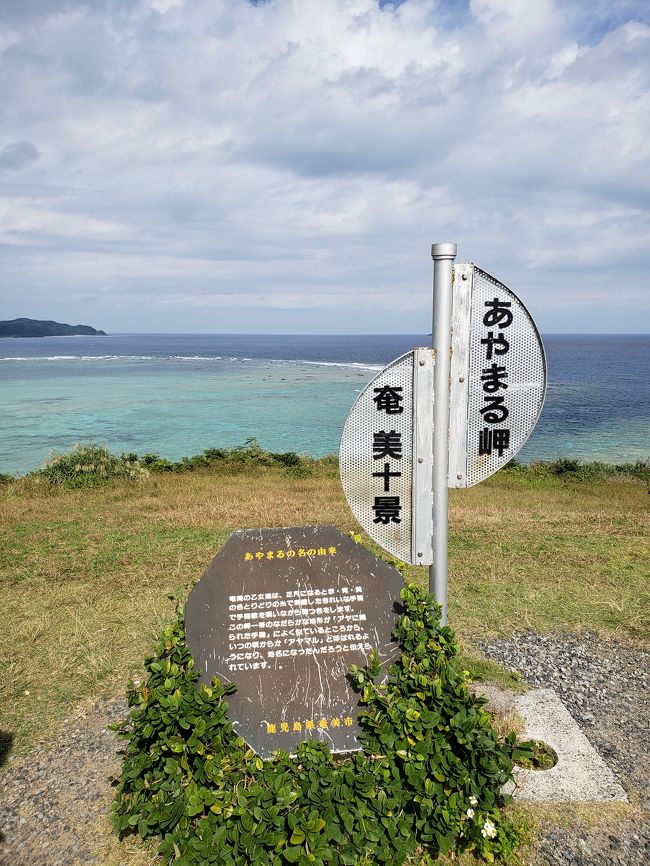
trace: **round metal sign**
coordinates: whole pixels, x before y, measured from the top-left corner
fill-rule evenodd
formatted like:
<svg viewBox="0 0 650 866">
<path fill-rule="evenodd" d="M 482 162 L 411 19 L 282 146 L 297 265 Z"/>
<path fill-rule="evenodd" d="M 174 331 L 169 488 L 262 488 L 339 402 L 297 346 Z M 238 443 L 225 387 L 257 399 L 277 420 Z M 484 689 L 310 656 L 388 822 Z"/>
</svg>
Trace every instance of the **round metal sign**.
<svg viewBox="0 0 650 866">
<path fill-rule="evenodd" d="M 433 410 L 434 400 L 449 400 L 448 454 L 448 487 L 471 487 L 495 473 L 519 451 L 536 424 L 543 405 L 546 385 L 546 361 L 539 332 L 521 300 L 499 281 L 469 263 L 454 266 L 450 379 L 449 391 L 437 396 L 433 388 L 435 359 L 433 349 L 417 348 L 393 361 L 372 380 L 357 399 L 344 425 L 339 454 L 341 484 L 352 512 L 366 533 L 390 554 L 409 564 L 432 564 L 432 538 Z"/>
<path fill-rule="evenodd" d="M 474 486 L 493 474 L 517 454 L 534 428 L 543 407 L 546 385 L 546 363 L 542 341 L 532 317 L 520 299 L 498 280 L 471 264 L 458 264 L 454 268 L 450 408 L 449 487 Z"/>
<path fill-rule="evenodd" d="M 384 549 L 402 561 L 410 561 L 411 545 L 412 437 L 413 411 L 413 351 L 392 362 L 369 383 L 357 399 L 345 423 L 340 444 L 339 461 L 341 482 L 350 508 L 363 529 Z"/>
</svg>

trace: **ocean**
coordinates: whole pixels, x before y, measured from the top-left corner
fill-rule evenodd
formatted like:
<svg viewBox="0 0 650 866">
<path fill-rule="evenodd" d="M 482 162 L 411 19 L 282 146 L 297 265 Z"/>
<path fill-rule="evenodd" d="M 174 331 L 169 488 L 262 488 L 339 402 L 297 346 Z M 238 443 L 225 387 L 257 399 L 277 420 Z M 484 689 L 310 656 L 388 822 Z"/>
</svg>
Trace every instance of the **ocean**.
<svg viewBox="0 0 650 866">
<path fill-rule="evenodd" d="M 0 472 L 23 474 L 40 466 L 53 450 L 66 451 L 79 442 L 93 441 L 115 452 L 154 452 L 169 459 L 192 455 L 211 447 L 234 446 L 254 437 L 265 449 L 321 455 L 337 451 L 343 423 L 359 392 L 384 365 L 413 347 L 430 345 L 427 335 L 353 336 L 301 336 L 129 334 L 99 337 L 0 338 Z M 625 462 L 650 458 L 650 410 L 649 405 L 650 335 L 544 335 L 549 382 L 545 406 L 537 426 L 517 457 L 525 462 L 566 457 L 586 461 Z"/>
</svg>

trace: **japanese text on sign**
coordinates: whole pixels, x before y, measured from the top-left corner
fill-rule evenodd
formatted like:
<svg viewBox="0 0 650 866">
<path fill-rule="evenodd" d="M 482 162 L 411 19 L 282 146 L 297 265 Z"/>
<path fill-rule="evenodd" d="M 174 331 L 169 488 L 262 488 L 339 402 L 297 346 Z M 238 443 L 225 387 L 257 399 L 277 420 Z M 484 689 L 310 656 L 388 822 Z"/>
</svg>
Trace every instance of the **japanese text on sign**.
<svg viewBox="0 0 650 866">
<path fill-rule="evenodd" d="M 373 460 L 384 460 L 383 465 L 372 473 L 373 478 L 381 479 L 383 493 L 390 493 L 392 479 L 401 478 L 402 472 L 399 466 L 402 459 L 402 435 L 399 431 L 382 429 L 372 432 Z M 400 523 L 402 508 L 399 495 L 386 496 L 376 495 L 372 507 L 374 513 L 373 522 L 386 525 L 390 523 Z M 384 386 L 374 388 L 375 395 L 373 399 L 378 412 L 388 415 L 401 414 L 403 410 L 403 401 L 402 388 L 397 386 Z"/>
<path fill-rule="evenodd" d="M 350 727 L 354 724 L 354 720 L 350 715 L 345 717 L 321 718 L 316 720 L 312 719 L 274 722 L 266 722 L 266 734 L 287 733 L 297 733 L 313 731 L 317 729 L 324 730 L 334 729 L 343 727 Z"/>
<path fill-rule="evenodd" d="M 495 297 L 484 304 L 487 309 L 484 313 L 482 321 L 486 330 L 479 343 L 484 347 L 486 366 L 482 368 L 481 379 L 483 394 L 483 404 L 479 409 L 484 426 L 479 432 L 478 449 L 479 455 L 491 455 L 494 451 L 501 457 L 510 444 L 510 427 L 499 426 L 508 419 L 509 411 L 504 393 L 508 388 L 508 369 L 506 363 L 510 345 L 504 331 L 511 326 L 513 320 L 512 303 Z"/>
<path fill-rule="evenodd" d="M 362 586 L 316 589 L 307 588 L 252 594 L 230 595 L 228 609 L 228 654 L 226 661 L 229 672 L 265 670 L 272 664 L 284 659 L 359 651 L 366 652 L 373 649 L 366 626 L 367 615 L 362 609 L 364 598 Z"/>
<path fill-rule="evenodd" d="M 272 549 L 252 551 L 246 551 L 243 556 L 244 561 L 258 560 L 285 559 L 321 556 L 331 556 L 336 555 L 337 551 L 336 546 L 330 546 L 326 547 L 320 546 L 316 548 L 308 548 L 300 547 L 296 550 L 291 548 L 287 549 L 272 550 Z"/>
</svg>

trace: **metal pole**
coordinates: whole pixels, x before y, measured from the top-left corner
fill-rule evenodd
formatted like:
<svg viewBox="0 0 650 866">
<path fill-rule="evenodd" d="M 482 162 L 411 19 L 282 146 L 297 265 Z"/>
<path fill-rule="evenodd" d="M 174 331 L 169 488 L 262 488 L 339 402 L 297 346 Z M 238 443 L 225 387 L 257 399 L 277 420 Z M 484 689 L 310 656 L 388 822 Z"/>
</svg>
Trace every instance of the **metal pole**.
<svg viewBox="0 0 650 866">
<path fill-rule="evenodd" d="M 432 244 L 432 257 L 434 261 L 432 345 L 435 351 L 433 429 L 433 456 L 432 487 L 433 499 L 432 532 L 433 562 L 429 571 L 429 589 L 442 607 L 441 624 L 447 624 L 448 546 L 448 446 L 449 424 L 449 390 L 450 368 L 453 265 L 458 246 L 454 243 Z"/>
</svg>

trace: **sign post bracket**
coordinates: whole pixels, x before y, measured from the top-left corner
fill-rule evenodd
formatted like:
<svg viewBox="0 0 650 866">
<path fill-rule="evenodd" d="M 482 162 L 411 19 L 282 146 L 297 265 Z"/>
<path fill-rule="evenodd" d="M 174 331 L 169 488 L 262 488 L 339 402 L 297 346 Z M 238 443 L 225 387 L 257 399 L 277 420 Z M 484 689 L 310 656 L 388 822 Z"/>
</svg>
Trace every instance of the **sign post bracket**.
<svg viewBox="0 0 650 866">
<path fill-rule="evenodd" d="M 432 442 L 433 433 L 432 424 L 434 397 L 434 379 L 435 361 L 433 348 L 415 348 L 413 352 L 413 411 L 412 478 L 412 519 L 411 562 L 420 565 L 430 565 L 433 561 L 431 522 L 432 504 L 432 492 L 431 483 L 433 467 L 433 457 Z"/>
<path fill-rule="evenodd" d="M 471 308 L 474 273 L 473 264 L 462 263 L 453 265 L 453 305 L 451 335 L 450 389 L 449 450 L 449 488 L 462 488 L 467 486 L 467 464 L 468 460 L 467 447 L 468 408 L 470 377 L 470 358 Z"/>
</svg>

